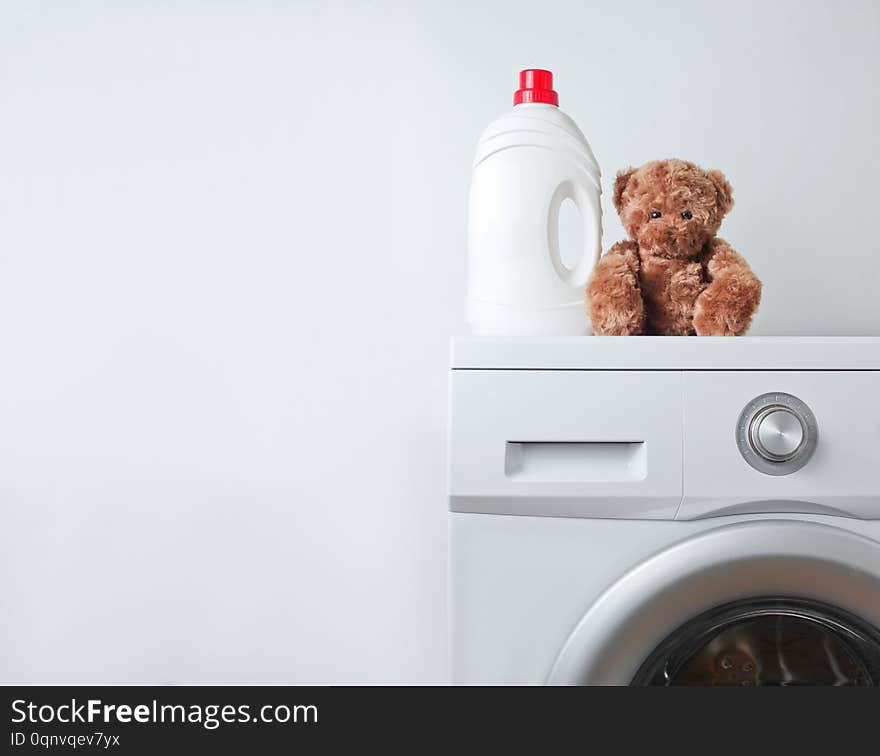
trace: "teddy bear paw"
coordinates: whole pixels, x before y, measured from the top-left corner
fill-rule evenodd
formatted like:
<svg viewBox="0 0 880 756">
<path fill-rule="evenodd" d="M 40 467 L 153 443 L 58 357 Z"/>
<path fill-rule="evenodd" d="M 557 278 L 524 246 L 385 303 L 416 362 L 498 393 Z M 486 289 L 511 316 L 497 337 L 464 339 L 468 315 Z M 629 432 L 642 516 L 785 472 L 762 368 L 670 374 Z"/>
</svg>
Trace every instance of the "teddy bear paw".
<svg viewBox="0 0 880 756">
<path fill-rule="evenodd" d="M 702 336 L 734 336 L 743 335 L 749 328 L 752 317 L 760 302 L 761 285 L 750 271 L 730 271 L 716 278 L 697 299 L 694 310 L 693 324 L 696 334 Z"/>
</svg>

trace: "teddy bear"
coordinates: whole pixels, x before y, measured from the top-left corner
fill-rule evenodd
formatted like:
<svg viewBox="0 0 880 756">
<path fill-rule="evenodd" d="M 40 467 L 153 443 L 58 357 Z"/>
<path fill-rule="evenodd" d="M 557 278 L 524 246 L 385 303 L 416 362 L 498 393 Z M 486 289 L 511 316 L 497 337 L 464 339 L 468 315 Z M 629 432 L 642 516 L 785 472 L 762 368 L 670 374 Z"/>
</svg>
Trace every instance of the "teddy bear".
<svg viewBox="0 0 880 756">
<path fill-rule="evenodd" d="M 715 336 L 742 335 L 747 331 L 761 298 L 762 285 L 741 256 L 716 235 L 722 220 L 733 205 L 732 188 L 720 170 L 705 171 L 691 162 L 674 159 L 650 162 L 618 173 L 614 184 L 613 203 L 631 239 L 616 243 L 597 263 L 587 284 L 588 312 L 596 335 L 688 335 Z"/>
</svg>

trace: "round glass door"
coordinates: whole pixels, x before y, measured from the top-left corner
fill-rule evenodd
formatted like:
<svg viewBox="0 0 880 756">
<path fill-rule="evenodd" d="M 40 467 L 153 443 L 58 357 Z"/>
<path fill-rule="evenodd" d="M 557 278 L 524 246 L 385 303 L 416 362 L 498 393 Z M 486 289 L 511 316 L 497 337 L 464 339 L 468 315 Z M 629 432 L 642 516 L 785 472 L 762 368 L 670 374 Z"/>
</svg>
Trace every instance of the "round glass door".
<svg viewBox="0 0 880 756">
<path fill-rule="evenodd" d="M 698 616 L 673 632 L 647 657 L 631 683 L 637 686 L 786 686 L 809 685 L 844 686 L 880 686 L 880 633 L 873 627 L 841 609 L 816 602 L 780 599 L 761 599 L 726 604 Z"/>
</svg>

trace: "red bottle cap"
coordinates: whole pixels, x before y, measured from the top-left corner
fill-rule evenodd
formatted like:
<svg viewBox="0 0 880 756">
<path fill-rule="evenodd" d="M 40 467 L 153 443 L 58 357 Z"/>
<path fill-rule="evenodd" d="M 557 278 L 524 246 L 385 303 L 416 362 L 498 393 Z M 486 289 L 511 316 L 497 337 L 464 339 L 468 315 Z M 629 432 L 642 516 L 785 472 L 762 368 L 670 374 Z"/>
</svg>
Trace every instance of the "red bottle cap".
<svg viewBox="0 0 880 756">
<path fill-rule="evenodd" d="M 547 103 L 558 107 L 558 94 L 553 89 L 553 74 L 549 70 L 539 69 L 525 69 L 520 72 L 520 87 L 514 94 L 514 105 L 525 103 Z"/>
</svg>

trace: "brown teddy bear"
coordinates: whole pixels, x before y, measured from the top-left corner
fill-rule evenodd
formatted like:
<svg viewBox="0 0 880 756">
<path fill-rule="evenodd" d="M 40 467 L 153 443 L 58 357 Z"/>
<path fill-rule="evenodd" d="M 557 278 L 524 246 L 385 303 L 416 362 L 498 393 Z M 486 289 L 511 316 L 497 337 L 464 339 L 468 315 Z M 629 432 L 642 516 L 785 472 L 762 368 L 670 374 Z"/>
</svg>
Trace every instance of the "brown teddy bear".
<svg viewBox="0 0 880 756">
<path fill-rule="evenodd" d="M 616 243 L 598 262 L 587 285 L 588 309 L 596 335 L 743 335 L 747 330 L 761 299 L 761 283 L 746 263 L 726 242 L 715 236 L 723 218 L 733 205 L 731 186 L 720 171 L 705 171 L 692 163 L 679 160 L 655 161 L 617 174 L 612 199 L 631 240 Z"/>
</svg>

